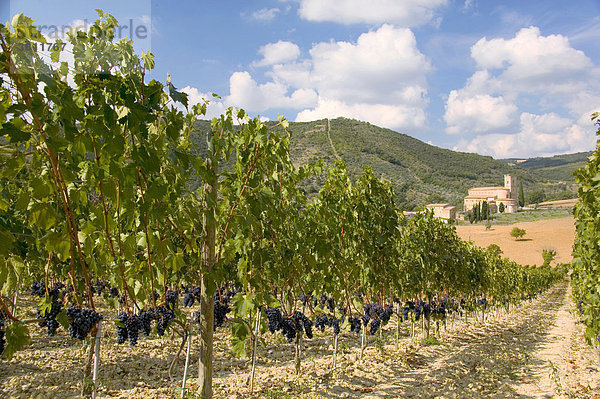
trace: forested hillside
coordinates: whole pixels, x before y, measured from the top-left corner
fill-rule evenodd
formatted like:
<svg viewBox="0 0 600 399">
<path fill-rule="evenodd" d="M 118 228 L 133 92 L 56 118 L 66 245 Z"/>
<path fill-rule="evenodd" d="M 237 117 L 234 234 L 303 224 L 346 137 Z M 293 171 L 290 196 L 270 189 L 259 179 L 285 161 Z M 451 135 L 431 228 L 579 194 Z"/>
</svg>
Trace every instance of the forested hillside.
<svg viewBox="0 0 600 399">
<path fill-rule="evenodd" d="M 517 177 L 523 182 L 526 199 L 529 193 L 533 193 L 536 199 L 541 196 L 545 199 L 569 198 L 574 196 L 571 184 L 548 178 L 534 169 L 510 165 L 506 161 L 496 160 L 491 157 L 470 153 L 457 152 L 430 145 L 410 136 L 364 122 L 345 118 L 304 122 L 291 122 L 289 129 L 292 135 L 291 146 L 291 157 L 297 165 L 318 160 L 330 165 L 338 156 L 345 161 L 351 174 L 356 176 L 365 165 L 371 165 L 375 172 L 392 182 L 395 192 L 397 202 L 402 209 L 409 210 L 421 208 L 428 203 L 439 202 L 449 202 L 460 207 L 463 199 L 470 187 L 481 186 L 497 186 L 503 184 L 503 175 L 509 173 Z M 315 195 L 323 181 L 323 175 L 304 185 L 309 196 Z M 209 121 L 199 121 L 197 125 L 200 131 L 206 131 L 209 127 Z M 199 140 L 200 146 L 206 140 Z"/>
</svg>

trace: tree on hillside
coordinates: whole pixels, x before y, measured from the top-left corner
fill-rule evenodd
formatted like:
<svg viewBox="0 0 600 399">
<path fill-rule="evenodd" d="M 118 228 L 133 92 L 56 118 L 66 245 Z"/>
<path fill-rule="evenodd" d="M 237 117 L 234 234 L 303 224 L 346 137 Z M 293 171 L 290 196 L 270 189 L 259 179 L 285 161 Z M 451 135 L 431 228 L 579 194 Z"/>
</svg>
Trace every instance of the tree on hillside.
<svg viewBox="0 0 600 399">
<path fill-rule="evenodd" d="M 512 238 L 513 236 L 516 240 L 520 240 L 526 233 L 527 232 L 523 229 L 516 227 L 515 227 L 511 230 L 510 234 Z"/>
<path fill-rule="evenodd" d="M 525 203 L 525 200 L 523 188 L 523 184 L 521 181 L 520 184 L 518 196 L 518 203 L 520 207 L 523 207 Z"/>
<path fill-rule="evenodd" d="M 533 204 L 537 204 L 544 201 L 546 197 L 544 191 L 540 190 L 533 190 L 528 196 L 528 203 Z"/>
</svg>

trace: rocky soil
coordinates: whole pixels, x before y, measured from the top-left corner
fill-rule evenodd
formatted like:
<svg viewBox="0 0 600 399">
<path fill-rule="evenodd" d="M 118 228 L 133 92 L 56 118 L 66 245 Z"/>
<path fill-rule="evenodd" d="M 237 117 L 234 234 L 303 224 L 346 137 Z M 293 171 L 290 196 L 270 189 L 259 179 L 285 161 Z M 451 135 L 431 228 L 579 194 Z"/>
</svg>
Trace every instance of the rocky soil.
<svg viewBox="0 0 600 399">
<path fill-rule="evenodd" d="M 342 332 L 340 337 L 336 365 L 333 369 L 333 337 L 330 329 L 316 333 L 314 339 L 303 341 L 301 372 L 296 376 L 294 362 L 294 344 L 289 344 L 279 335 L 264 334 L 258 352 L 254 391 L 249 393 L 250 359 L 235 359 L 231 354 L 227 325 L 217 331 L 215 342 L 215 372 L 214 389 L 216 398 L 399 398 L 600 398 L 600 352 L 586 345 L 583 339 L 583 326 L 578 322 L 567 283 L 561 283 L 540 297 L 506 313 L 489 312 L 485 321 L 477 320 L 471 315 L 466 324 L 463 318 L 450 320 L 437 338 L 423 341 L 421 329 L 417 327 L 417 338 L 411 339 L 411 323 L 401 323 L 399 339 L 396 343 L 396 322 L 389 322 L 383 333 L 369 338 L 369 345 L 361 356 L 359 335 Z M 180 397 L 185 351 L 178 356 L 170 376 L 168 371 L 182 340 L 177 336 L 141 338 L 136 347 L 116 344 L 114 326 L 110 321 L 104 323 L 104 335 L 102 341 L 99 397 L 132 398 L 165 398 Z M 31 324 L 32 344 L 9 361 L 0 360 L 0 398 L 79 398 L 83 365 L 87 345 L 72 339 L 61 328 L 55 337 L 46 337 L 43 330 Z M 192 349 L 190 377 L 186 393 L 190 399 L 196 386 L 197 356 Z M 33 299 L 25 297 L 22 301 L 30 314 L 34 312 Z M 105 319 L 110 320 L 111 314 L 106 311 Z"/>
</svg>

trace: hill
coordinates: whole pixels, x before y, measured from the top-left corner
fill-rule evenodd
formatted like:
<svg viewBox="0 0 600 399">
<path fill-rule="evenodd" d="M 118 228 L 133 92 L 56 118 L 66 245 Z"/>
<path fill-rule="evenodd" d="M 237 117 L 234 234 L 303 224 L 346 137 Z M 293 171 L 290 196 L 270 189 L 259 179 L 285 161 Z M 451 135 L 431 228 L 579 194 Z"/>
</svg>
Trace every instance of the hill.
<svg viewBox="0 0 600 399">
<path fill-rule="evenodd" d="M 576 170 L 584 166 L 592 152 L 582 152 L 571 154 L 558 155 L 551 157 L 537 157 L 524 160 L 512 159 L 507 159 L 502 161 L 511 164 L 515 164 L 522 168 L 530 170 L 534 170 L 539 177 L 547 180 L 551 180 L 569 182 L 573 181 L 572 173 Z"/>
<path fill-rule="evenodd" d="M 319 160 L 330 165 L 338 156 L 345 161 L 352 175 L 359 175 L 364 165 L 370 165 L 377 174 L 392 182 L 396 195 L 398 205 L 404 210 L 421 209 L 426 203 L 449 202 L 462 208 L 462 200 L 470 187 L 481 186 L 497 186 L 503 184 L 503 174 L 510 173 L 523 182 L 525 192 L 542 192 L 545 199 L 557 199 L 574 195 L 568 185 L 561 182 L 540 177 L 536 170 L 515 166 L 489 157 L 471 153 L 456 152 L 430 145 L 410 136 L 364 122 L 345 118 L 304 122 L 291 122 L 289 129 L 291 133 L 291 155 L 295 164 L 302 164 Z M 305 188 L 309 196 L 316 195 L 325 176 L 319 176 L 312 181 L 306 183 Z M 198 121 L 198 130 L 205 131 L 211 125 L 206 121 Z M 197 140 L 201 147 L 204 140 Z"/>
</svg>

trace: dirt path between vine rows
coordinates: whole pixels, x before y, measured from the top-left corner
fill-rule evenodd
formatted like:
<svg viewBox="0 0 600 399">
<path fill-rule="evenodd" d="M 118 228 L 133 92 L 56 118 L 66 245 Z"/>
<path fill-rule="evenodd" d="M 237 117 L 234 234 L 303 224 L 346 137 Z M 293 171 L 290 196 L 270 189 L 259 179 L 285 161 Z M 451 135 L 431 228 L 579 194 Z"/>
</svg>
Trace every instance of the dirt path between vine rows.
<svg viewBox="0 0 600 399">
<path fill-rule="evenodd" d="M 424 348 L 416 353 L 412 360 L 413 368 L 387 383 L 380 385 L 365 398 L 535 398 L 600 398 L 600 355 L 583 343 L 581 327 L 573 313 L 569 287 L 564 283 L 545 294 L 541 298 L 505 316 L 503 320 L 490 322 L 469 327 L 453 335 L 447 336 L 442 345 Z"/>
</svg>

